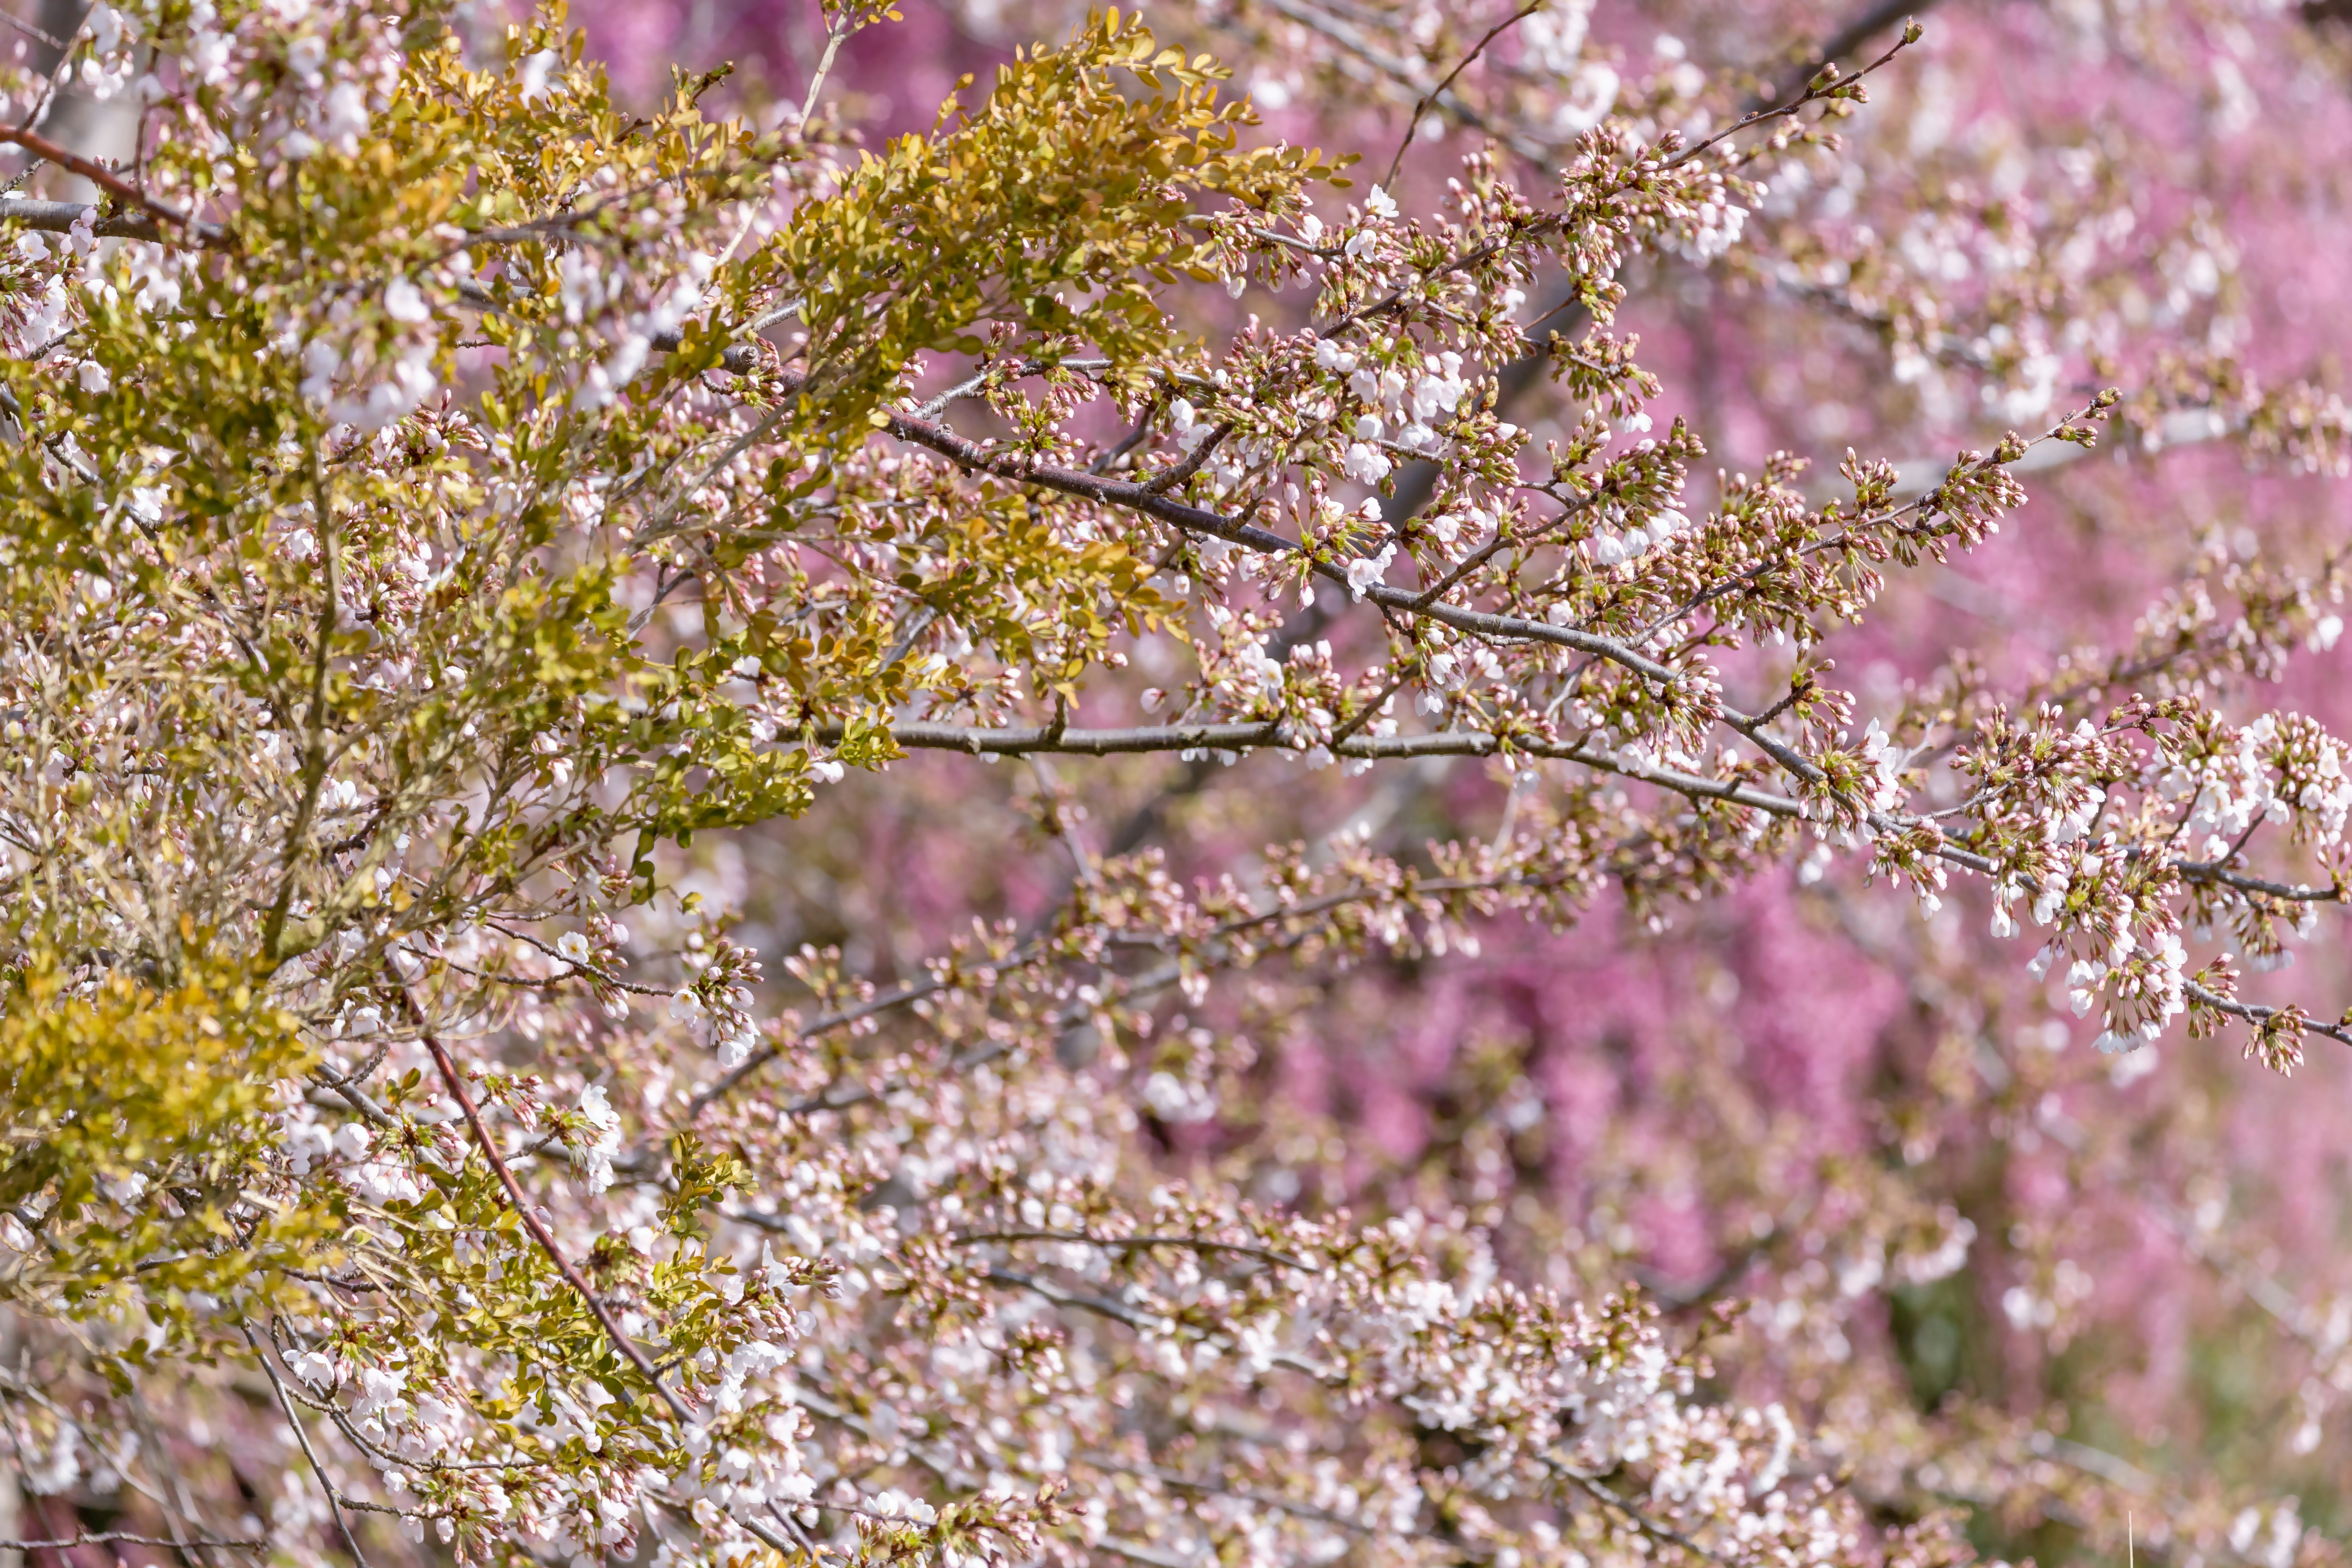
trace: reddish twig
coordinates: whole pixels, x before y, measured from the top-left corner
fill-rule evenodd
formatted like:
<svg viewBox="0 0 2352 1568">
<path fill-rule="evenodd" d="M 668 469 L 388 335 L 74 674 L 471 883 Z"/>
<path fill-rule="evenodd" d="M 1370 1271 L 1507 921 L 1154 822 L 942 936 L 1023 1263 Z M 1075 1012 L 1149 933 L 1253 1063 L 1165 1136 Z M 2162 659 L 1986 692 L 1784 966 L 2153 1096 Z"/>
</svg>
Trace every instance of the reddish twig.
<svg viewBox="0 0 2352 1568">
<path fill-rule="evenodd" d="M 400 994 L 419 1026 L 419 1037 L 433 1058 L 444 1082 L 460 1108 L 476 1142 L 499 1180 L 516 1215 L 568 1285 L 586 1305 L 614 1346 L 657 1392 L 682 1426 L 691 1426 L 696 1421 L 691 1411 L 663 1380 L 659 1371 L 639 1347 L 624 1333 L 527 1202 L 513 1173 L 499 1152 L 446 1049 L 424 1026 L 423 1012 L 404 986 Z M 779 1532 L 758 1519 L 731 1511 L 730 1517 L 756 1538 L 781 1553 L 791 1551 L 791 1543 Z"/>
<path fill-rule="evenodd" d="M 181 228 L 193 230 L 198 226 L 193 217 L 153 199 L 110 169 L 33 132 L 16 128 L 0 127 L 0 142 L 17 144 L 37 156 L 92 182 L 110 194 Z"/>
<path fill-rule="evenodd" d="M 499 1180 L 517 1215 L 567 1284 L 580 1296 L 614 1346 L 653 1386 L 682 1424 L 691 1424 L 694 1416 L 683 1402 L 663 1381 L 656 1368 L 636 1344 L 625 1334 L 528 1203 L 513 1173 L 499 1152 L 447 1051 L 432 1033 L 421 1030 L 419 1037 L 433 1058 L 442 1079 L 461 1110 L 476 1142 Z"/>
</svg>

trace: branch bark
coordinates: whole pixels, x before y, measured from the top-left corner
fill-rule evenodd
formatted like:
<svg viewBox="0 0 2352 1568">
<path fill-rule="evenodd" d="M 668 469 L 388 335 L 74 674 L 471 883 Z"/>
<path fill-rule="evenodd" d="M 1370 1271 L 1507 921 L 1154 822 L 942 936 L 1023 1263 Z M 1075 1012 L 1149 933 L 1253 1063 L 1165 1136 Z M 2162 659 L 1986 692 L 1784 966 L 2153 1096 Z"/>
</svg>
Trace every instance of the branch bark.
<svg viewBox="0 0 2352 1568">
<path fill-rule="evenodd" d="M 446 1088 L 457 1104 L 476 1142 L 499 1180 L 516 1215 L 568 1286 L 580 1297 L 616 1350 L 632 1364 L 662 1398 L 681 1425 L 691 1425 L 695 1417 L 681 1398 L 670 1390 L 649 1358 L 620 1327 L 537 1215 L 500 1153 L 450 1056 L 434 1033 L 421 1029 L 419 1037 L 433 1059 Z M 411 998 L 408 1007 L 421 1018 L 421 1011 Z"/>
</svg>

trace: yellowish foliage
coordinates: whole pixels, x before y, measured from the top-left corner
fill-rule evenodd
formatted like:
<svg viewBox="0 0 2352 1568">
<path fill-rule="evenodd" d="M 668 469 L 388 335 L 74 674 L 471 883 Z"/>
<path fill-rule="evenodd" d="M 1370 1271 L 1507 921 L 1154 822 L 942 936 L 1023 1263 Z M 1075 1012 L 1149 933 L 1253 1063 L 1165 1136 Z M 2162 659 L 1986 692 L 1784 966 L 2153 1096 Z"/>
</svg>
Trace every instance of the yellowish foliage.
<svg viewBox="0 0 2352 1568">
<path fill-rule="evenodd" d="M 34 1204 L 45 1247 L 0 1281 L 0 1299 L 40 1299 L 90 1317 L 144 1303 L 160 1321 L 194 1291 L 254 1290 L 279 1268 L 317 1251 L 335 1222 L 316 1194 L 296 1194 L 265 1163 L 274 1141 L 266 1121 L 279 1083 L 305 1071 L 313 1062 L 289 1014 L 269 1003 L 241 967 L 192 947 L 176 977 L 146 984 L 119 972 L 83 981 L 55 951 L 40 950 L 7 983 L 0 1030 L 0 1206 L 13 1215 Z"/>
</svg>

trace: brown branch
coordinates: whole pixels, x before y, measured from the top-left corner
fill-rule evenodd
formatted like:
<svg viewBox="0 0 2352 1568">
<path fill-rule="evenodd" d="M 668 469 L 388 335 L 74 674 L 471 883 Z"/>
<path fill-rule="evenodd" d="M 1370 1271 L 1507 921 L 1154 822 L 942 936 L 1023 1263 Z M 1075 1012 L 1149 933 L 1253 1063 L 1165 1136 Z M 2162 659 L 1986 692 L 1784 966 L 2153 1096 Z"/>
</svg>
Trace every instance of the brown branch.
<svg viewBox="0 0 2352 1568">
<path fill-rule="evenodd" d="M 47 233 L 67 233 L 91 206 L 90 203 L 6 198 L 0 198 L 0 225 L 16 225 Z M 89 229 L 94 237 L 132 239 L 168 244 L 174 243 L 169 233 L 152 216 L 117 214 L 95 218 Z"/>
<path fill-rule="evenodd" d="M 1359 731 L 1381 711 L 1404 687 L 1412 672 L 1407 668 L 1400 668 L 1386 687 L 1379 693 L 1367 699 L 1355 714 L 1335 728 L 1328 744 L 1335 755 L 1354 742 Z"/>
<path fill-rule="evenodd" d="M 819 1017 L 796 1031 L 792 1041 L 796 1044 L 834 1030 L 936 995 L 959 981 L 1023 967 L 1043 956 L 1044 943 L 1033 942 L 1001 961 L 954 972 L 954 978 L 940 978 L 906 985 Z M 690 1125 L 706 1108 L 782 1054 L 781 1047 L 763 1046 L 694 1097 L 688 1105 L 687 1121 Z M 824 1094 L 789 1109 L 795 1114 L 810 1110 L 840 1109 L 861 1101 L 866 1096 L 835 1104 Z"/>
<path fill-rule="evenodd" d="M 450 1057 L 433 1033 L 422 1029 L 422 1012 L 404 986 L 400 993 L 420 1025 L 420 1039 L 434 1059 L 443 1081 L 460 1108 L 476 1142 L 499 1180 L 514 1212 L 567 1284 L 581 1298 L 614 1344 L 660 1395 L 681 1426 L 691 1426 L 696 1419 L 688 1408 L 663 1380 L 659 1372 L 638 1346 L 624 1333 L 585 1280 L 568 1259 L 526 1199 L 506 1162 L 501 1158 Z M 729 1517 L 778 1552 L 789 1552 L 793 1548 L 783 1536 L 760 1521 L 730 1510 Z"/>
<path fill-rule="evenodd" d="M 1844 89 L 1881 69 L 1918 39 L 1922 33 L 1914 22 L 1888 50 L 1851 76 L 1832 76 L 1835 64 L 1826 62 L 1809 79 L 1795 98 L 1772 108 L 1752 110 L 1730 125 L 1680 152 L 1666 161 L 1666 168 L 1691 161 L 1741 131 L 1796 113 L 1811 102 L 1846 97 Z"/>
<path fill-rule="evenodd" d="M 240 1330 L 271 1384 L 305 1458 L 329 1502 L 331 1516 L 360 1568 L 369 1568 L 364 1553 L 341 1510 L 347 1500 L 340 1491 L 320 1460 L 286 1386 L 268 1352 L 262 1349 L 250 1326 L 240 1325 Z"/>
<path fill-rule="evenodd" d="M 938 452 L 964 468 L 1133 511 L 1191 532 L 1202 533 L 1265 553 L 1288 556 L 1301 552 L 1299 543 L 1280 534 L 1161 494 L 1143 485 L 1031 459 L 967 438 L 948 426 L 896 411 L 883 410 L 889 434 Z M 1475 636 L 1553 644 L 1607 659 L 1651 680 L 1672 687 L 1685 677 L 1612 639 L 1573 628 L 1443 604 L 1421 605 L 1419 595 L 1375 582 L 1360 596 L 1382 606 L 1423 616 Z M 1347 587 L 1347 572 L 1339 563 L 1318 560 L 1309 564 L 1314 574 Z M 799 391 L 798 375 L 786 375 L 785 390 Z"/>
<path fill-rule="evenodd" d="M 1185 531 L 1217 538 L 1265 553 L 1283 555 L 1301 553 L 1300 543 L 1264 528 L 1157 493 L 1148 487 L 1052 464 L 969 439 L 946 426 L 885 409 L 883 430 L 941 454 L 969 472 L 982 472 L 1141 514 Z M 1618 666 L 1669 691 L 1691 678 L 1610 637 L 1575 628 L 1441 603 L 1423 604 L 1422 595 L 1374 581 L 1357 595 L 1386 609 L 1426 617 L 1462 632 L 1486 639 L 1539 642 L 1575 650 Z M 1819 784 L 1825 777 L 1820 766 L 1767 731 L 1760 721 L 1717 700 L 1713 713 L 1754 744 L 1783 770 L 1804 783 Z M 1987 858 L 1940 843 L 1934 851 L 1940 858 L 1982 874 L 1998 869 Z M 1865 819 L 1886 835 L 1901 833 L 1917 824 L 1887 813 L 1873 811 Z M 1333 561 L 1309 559 L 1308 571 L 1337 584 L 1349 585 L 1345 568 Z M 797 373 L 787 373 L 784 390 L 797 393 L 804 384 Z M 1727 793 L 1738 786 L 1725 784 L 1712 793 Z"/>
<path fill-rule="evenodd" d="M 1538 385 L 1551 363 L 1549 341 L 1572 331 L 1587 319 L 1581 300 L 1570 289 L 1560 294 L 1538 317 L 1523 330 L 1530 335 L 1558 317 L 1567 316 L 1531 351 L 1496 372 L 1496 388 L 1492 411 L 1498 419 Z M 1402 468 L 1384 510 L 1392 527 L 1420 513 L 1432 500 L 1442 471 L 1437 463 L 1417 458 Z"/>
<path fill-rule="evenodd" d="M 1099 756 L 1184 750 L 1243 751 L 1275 746 L 1280 736 L 1273 722 L 1181 725 L 1101 730 L 971 726 L 904 722 L 892 726 L 891 734 L 900 746 L 920 750 L 951 750 L 976 755 L 1084 754 Z M 1429 756 L 1492 756 L 1507 752 L 1580 763 L 1638 781 L 1654 784 L 1694 798 L 1714 799 L 1790 818 L 1801 815 L 1798 802 L 1750 788 L 1736 780 L 1714 779 L 1669 768 L 1635 763 L 1583 742 L 1569 746 L 1534 737 L 1504 737 L 1482 731 L 1445 731 L 1390 737 L 1339 736 L 1330 748 L 1335 756 L 1372 760 L 1399 760 Z M 845 731 L 839 724 L 818 725 L 814 732 L 821 743 L 838 742 Z"/>
<path fill-rule="evenodd" d="M 667 1384 L 648 1357 L 621 1329 L 590 1286 L 567 1258 L 523 1194 L 511 1171 L 499 1153 L 450 1056 L 432 1031 L 422 1028 L 423 1013 L 404 987 L 401 994 L 420 1025 L 420 1039 L 432 1057 L 446 1087 L 456 1100 L 479 1148 L 498 1177 L 516 1215 L 567 1285 L 580 1297 L 614 1345 L 653 1387 L 682 1425 L 691 1425 L 694 1418 L 688 1407 Z"/>
<path fill-rule="evenodd" d="M 1601 1504 L 1622 1516 L 1643 1534 L 1659 1542 L 1671 1544 L 1704 1561 L 1719 1563 L 1725 1560 L 1711 1550 L 1685 1534 L 1655 1521 L 1646 1512 L 1591 1477 L 1548 1456 L 1543 1460 L 1551 1470 Z"/>
<path fill-rule="evenodd" d="M 1406 91 L 1425 92 L 1430 102 L 1452 114 L 1465 126 L 1486 132 L 1508 146 L 1513 153 L 1533 163 L 1546 164 L 1554 150 L 1550 144 L 1539 142 L 1512 127 L 1493 124 L 1460 98 L 1444 87 L 1426 89 L 1427 79 L 1414 64 L 1381 47 L 1348 21 L 1297 0 L 1265 0 L 1269 9 L 1322 35 Z"/>
<path fill-rule="evenodd" d="M 0 143 L 16 143 L 37 156 L 92 182 L 111 195 L 156 218 L 169 223 L 207 244 L 217 242 L 223 233 L 215 226 L 197 223 L 192 216 L 155 200 L 110 169 L 31 131 L 0 125 Z"/>
<path fill-rule="evenodd" d="M 121 1543 L 191 1548 L 214 1548 L 254 1551 L 266 1550 L 271 1544 L 267 1539 L 237 1540 L 202 1538 L 184 1542 L 111 1531 L 82 1533 L 69 1538 L 37 1540 L 0 1540 L 0 1551 L 62 1550 L 82 1545 Z"/>
<path fill-rule="evenodd" d="M 2184 981 L 2183 987 L 2185 994 L 2201 1005 L 2261 1027 L 2282 1016 L 2286 1010 L 2276 1006 L 2239 1002 L 2192 981 Z M 2352 1027 L 2326 1023 L 2315 1017 L 2305 1016 L 2300 1021 L 2304 1032 L 2319 1035 L 2347 1045 L 2352 1045 Z"/>
<path fill-rule="evenodd" d="M 2191 882 L 2220 884 L 2242 892 L 2255 893 L 2285 901 L 2314 902 L 2344 902 L 2344 889 L 2333 885 L 2326 889 L 2287 885 L 2230 870 L 2221 862 L 2182 861 L 2175 861 L 2172 868 Z"/>
<path fill-rule="evenodd" d="M 1281 1267 L 1312 1272 L 1313 1266 L 1290 1254 L 1259 1247 L 1191 1237 L 1155 1235 L 1118 1237 L 1106 1237 L 1084 1234 L 1042 1230 L 1016 1230 L 963 1234 L 948 1238 L 954 1246 L 1021 1241 L 1055 1242 L 1092 1247 L 1110 1250 L 1146 1250 L 1161 1247 L 1224 1252 L 1247 1257 Z"/>
</svg>

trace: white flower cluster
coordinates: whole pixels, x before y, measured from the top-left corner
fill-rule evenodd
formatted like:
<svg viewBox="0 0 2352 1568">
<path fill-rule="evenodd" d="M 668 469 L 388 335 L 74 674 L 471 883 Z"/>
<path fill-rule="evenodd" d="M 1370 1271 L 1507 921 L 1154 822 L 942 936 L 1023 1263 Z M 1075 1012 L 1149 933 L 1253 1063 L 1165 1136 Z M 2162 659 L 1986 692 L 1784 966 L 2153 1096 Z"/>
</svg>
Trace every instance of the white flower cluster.
<svg viewBox="0 0 2352 1568">
<path fill-rule="evenodd" d="M 2224 732 L 2223 743 L 2197 757 L 2179 760 L 2158 780 L 2157 794 L 2168 802 L 2189 801 L 2187 826 L 2210 860 L 2228 854 L 2231 844 L 2258 823 L 2300 819 L 2305 832 L 2320 845 L 2340 843 L 2352 805 L 2352 778 L 2347 777 L 2343 745 L 2315 722 L 2300 715 L 2263 713 L 2245 727 Z"/>
<path fill-rule="evenodd" d="M 1691 521 L 1681 510 L 1667 507 L 1649 515 L 1637 526 L 1622 526 L 1625 520 L 1621 512 L 1613 518 L 1604 517 L 1602 525 L 1591 538 L 1588 546 L 1593 564 L 1606 569 L 1639 561 L 1651 551 L 1689 531 Z"/>
</svg>

